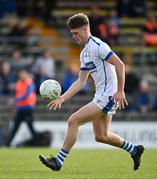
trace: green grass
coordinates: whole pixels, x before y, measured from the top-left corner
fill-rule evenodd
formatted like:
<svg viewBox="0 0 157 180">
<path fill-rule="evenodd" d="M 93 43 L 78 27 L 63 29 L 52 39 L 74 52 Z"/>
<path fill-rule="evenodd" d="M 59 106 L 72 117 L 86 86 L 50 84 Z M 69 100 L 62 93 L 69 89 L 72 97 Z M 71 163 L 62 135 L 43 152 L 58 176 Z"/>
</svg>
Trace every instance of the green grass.
<svg viewBox="0 0 157 180">
<path fill-rule="evenodd" d="M 26 148 L 12 149 L 0 148 L 0 179 L 6 178 L 7 179 L 49 179 L 109 179 L 153 179 L 157 178 L 157 149 L 153 149 L 145 150 L 145 152 L 142 159 L 142 163 L 138 171 L 133 171 L 133 164 L 132 160 L 128 154 L 128 153 L 121 150 L 102 150 L 104 149 L 98 150 L 94 149 L 80 150 L 72 150 L 69 157 L 64 164 L 63 169 L 59 172 L 54 172 L 42 165 L 38 159 L 38 155 L 41 153 L 47 156 L 50 154 L 56 154 L 57 150 L 46 149 L 42 148 Z"/>
</svg>

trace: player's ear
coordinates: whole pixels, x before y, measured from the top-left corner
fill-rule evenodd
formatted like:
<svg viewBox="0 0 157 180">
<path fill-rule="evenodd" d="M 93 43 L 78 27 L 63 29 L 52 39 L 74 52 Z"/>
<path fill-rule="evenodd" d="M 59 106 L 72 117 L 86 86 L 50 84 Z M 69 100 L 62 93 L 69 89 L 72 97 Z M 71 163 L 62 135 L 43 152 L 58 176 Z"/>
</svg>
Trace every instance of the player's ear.
<svg viewBox="0 0 157 180">
<path fill-rule="evenodd" d="M 82 27 L 85 32 L 87 32 L 88 28 L 88 27 L 89 26 L 85 25 Z"/>
</svg>

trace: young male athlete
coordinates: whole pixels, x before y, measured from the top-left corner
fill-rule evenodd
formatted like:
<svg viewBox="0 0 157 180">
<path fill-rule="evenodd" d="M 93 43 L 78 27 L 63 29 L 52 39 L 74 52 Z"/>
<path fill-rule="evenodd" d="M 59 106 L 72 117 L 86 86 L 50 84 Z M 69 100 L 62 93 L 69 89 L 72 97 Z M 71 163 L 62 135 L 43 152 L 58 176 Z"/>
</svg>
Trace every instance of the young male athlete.
<svg viewBox="0 0 157 180">
<path fill-rule="evenodd" d="M 83 13 L 79 13 L 69 18 L 67 24 L 74 39 L 78 44 L 84 45 L 84 49 L 82 51 L 80 55 L 81 66 L 79 76 L 78 78 L 65 93 L 55 100 L 51 101 L 48 105 L 49 108 L 55 110 L 62 107 L 60 106 L 83 88 L 89 75 L 93 78 L 95 86 L 95 95 L 92 101 L 87 104 L 70 116 L 68 120 L 68 126 L 63 145 L 57 156 L 51 158 L 47 158 L 42 155 L 39 155 L 39 158 L 44 165 L 55 171 L 59 171 L 61 168 L 65 159 L 67 158 L 71 149 L 75 143 L 77 139 L 78 135 L 79 127 L 86 122 L 93 121 L 93 129 L 95 136 L 95 140 L 99 142 L 109 144 L 123 149 L 129 152 L 133 160 L 134 166 L 134 170 L 136 170 L 140 167 L 141 156 L 145 148 L 141 145 L 136 146 L 121 137 L 113 132 L 109 131 L 109 127 L 112 119 L 112 115 L 115 114 L 117 107 L 120 109 L 124 108 L 128 104 L 125 97 L 124 88 L 125 79 L 124 64 L 110 48 L 106 43 L 97 38 L 92 36 L 90 32 L 89 21 L 87 16 Z"/>
</svg>

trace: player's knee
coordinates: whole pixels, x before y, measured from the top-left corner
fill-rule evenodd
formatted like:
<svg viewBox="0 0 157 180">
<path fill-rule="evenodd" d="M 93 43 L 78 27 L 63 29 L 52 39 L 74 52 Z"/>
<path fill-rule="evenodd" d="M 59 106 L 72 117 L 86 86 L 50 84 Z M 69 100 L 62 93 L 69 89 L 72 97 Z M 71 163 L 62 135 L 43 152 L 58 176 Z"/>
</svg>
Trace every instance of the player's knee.
<svg viewBox="0 0 157 180">
<path fill-rule="evenodd" d="M 95 139 L 97 142 L 108 143 L 109 141 L 109 137 L 106 135 L 97 135 L 96 134 Z"/>
<path fill-rule="evenodd" d="M 72 114 L 68 120 L 68 125 L 69 127 L 73 127 L 78 125 L 76 116 L 74 115 L 76 114 Z"/>
<path fill-rule="evenodd" d="M 95 136 L 95 140 L 98 142 L 103 142 L 103 136 L 97 135 L 99 136 Z"/>
</svg>

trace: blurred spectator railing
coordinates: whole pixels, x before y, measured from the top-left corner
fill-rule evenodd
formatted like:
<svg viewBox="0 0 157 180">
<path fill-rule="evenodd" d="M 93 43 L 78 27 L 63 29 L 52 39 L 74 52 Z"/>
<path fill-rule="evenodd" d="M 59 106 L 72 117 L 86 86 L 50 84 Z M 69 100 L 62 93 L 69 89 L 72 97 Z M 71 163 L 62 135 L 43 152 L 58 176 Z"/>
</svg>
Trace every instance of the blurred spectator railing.
<svg viewBox="0 0 157 180">
<path fill-rule="evenodd" d="M 11 53 L 13 49 L 18 48 L 24 53 L 36 54 L 40 53 L 43 48 L 49 48 L 57 59 L 65 60 L 65 59 L 67 56 L 68 50 L 68 46 L 63 45 L 63 40 L 62 38 L 48 37 L 40 37 L 37 39 L 33 41 L 31 38 L 32 37 L 10 37 L 6 36 L 4 37 L 0 36 L 0 54 L 2 55 L 6 54 Z M 23 46 L 20 45 L 22 44 Z"/>
<path fill-rule="evenodd" d="M 74 60 L 73 56 L 73 52 L 69 50 L 69 44 L 72 42 L 68 38 L 64 41 L 62 37 L 39 37 L 38 40 L 40 42 L 35 44 L 29 41 L 29 37 L 10 37 L 6 36 L 4 37 L 0 36 L 0 53 L 1 57 L 4 55 L 9 55 L 14 49 L 19 47 L 19 49 L 22 48 L 21 50 L 24 54 L 28 55 L 27 54 L 36 56 L 37 55 L 41 52 L 43 48 L 47 48 L 48 47 L 51 51 L 55 59 L 66 60 L 72 59 Z M 151 55 L 152 56 L 157 53 L 157 46 L 145 46 L 141 44 L 140 46 L 138 45 L 131 46 L 129 45 L 122 46 L 120 45 L 116 45 L 112 46 L 112 48 L 115 52 L 125 54 L 127 53 L 130 58 L 126 56 L 125 57 L 126 61 L 124 62 L 130 61 L 132 61 L 128 63 L 134 63 L 133 61 L 138 64 L 145 64 L 145 60 L 146 62 L 148 60 L 147 55 Z M 25 47 L 19 46 L 21 43 L 25 43 L 26 45 Z M 137 59 L 131 57 L 138 55 L 138 61 L 134 61 Z M 151 57 L 149 57 L 149 62 L 151 62 Z M 77 48 L 78 50 L 78 54 L 79 52 L 79 48 Z M 77 58 L 78 59 L 79 57 L 79 53 Z M 125 36 L 122 37 L 125 38 Z"/>
</svg>

